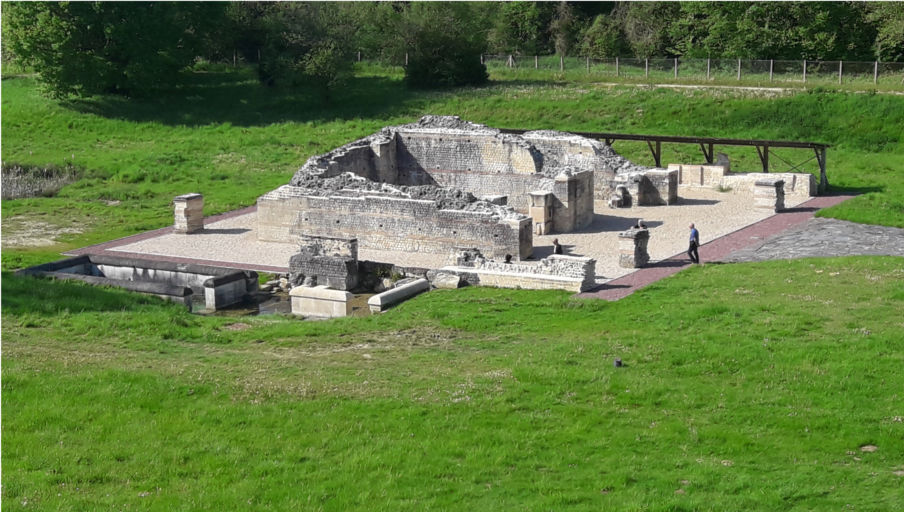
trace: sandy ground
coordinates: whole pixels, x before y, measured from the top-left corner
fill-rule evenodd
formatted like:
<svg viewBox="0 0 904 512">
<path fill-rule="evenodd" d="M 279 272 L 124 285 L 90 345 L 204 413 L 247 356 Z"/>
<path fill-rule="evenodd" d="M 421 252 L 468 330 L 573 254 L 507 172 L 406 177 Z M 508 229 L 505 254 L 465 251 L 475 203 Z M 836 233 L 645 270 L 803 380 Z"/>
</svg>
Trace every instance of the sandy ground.
<svg viewBox="0 0 904 512">
<path fill-rule="evenodd" d="M 597 282 L 603 282 L 635 271 L 618 267 L 618 233 L 630 227 L 639 219 L 643 219 L 650 230 L 649 252 L 652 262 L 666 259 L 687 249 L 688 225 L 692 222 L 696 224 L 703 244 L 770 216 L 771 212 L 753 209 L 753 195 L 742 193 L 723 193 L 708 189 L 679 189 L 679 205 L 610 209 L 602 202 L 595 203 L 596 212 L 592 224 L 578 232 L 534 237 L 534 261 L 552 254 L 552 239 L 557 237 L 568 254 L 592 257 L 597 260 Z M 287 267 L 289 258 L 298 251 L 297 245 L 258 241 L 255 228 L 255 214 L 251 213 L 208 224 L 202 233 L 187 235 L 170 234 L 116 247 L 110 250 L 143 254 L 150 254 L 237 263 L 253 268 L 257 265 Z M 437 268 L 447 264 L 448 255 L 416 254 L 361 249 L 359 259 L 389 262 L 407 266 Z M 700 250 L 701 261 L 706 261 L 706 252 L 704 246 Z M 786 203 L 786 208 L 794 207 L 797 203 Z"/>
</svg>

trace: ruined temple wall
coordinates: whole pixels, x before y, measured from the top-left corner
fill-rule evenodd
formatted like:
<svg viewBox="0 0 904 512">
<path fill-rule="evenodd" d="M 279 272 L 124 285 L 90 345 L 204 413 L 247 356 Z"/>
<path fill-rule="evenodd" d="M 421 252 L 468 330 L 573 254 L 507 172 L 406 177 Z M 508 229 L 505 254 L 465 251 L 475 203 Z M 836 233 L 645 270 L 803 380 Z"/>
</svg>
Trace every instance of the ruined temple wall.
<svg viewBox="0 0 904 512">
<path fill-rule="evenodd" d="M 431 175 L 433 179 L 439 186 L 469 191 L 476 196 L 481 197 L 493 195 L 502 195 L 507 196 L 507 205 L 512 207 L 518 212 L 527 214 L 530 206 L 530 200 L 529 193 L 536 190 L 552 191 L 554 186 L 554 180 L 541 175 L 506 174 L 459 171 L 431 171 Z"/>
<path fill-rule="evenodd" d="M 295 187 L 284 186 L 259 198 L 257 215 L 260 240 L 299 243 L 301 235 L 357 238 L 361 249 L 447 254 L 450 247 L 464 245 L 479 248 L 485 254 L 500 258 L 510 253 L 517 258 L 525 258 L 531 255 L 533 245 L 530 219 L 522 217 L 500 220 L 487 213 L 437 209 L 436 202 L 395 197 L 361 196 L 357 197 L 331 196 L 326 197 L 304 195 L 304 191 Z"/>
<path fill-rule="evenodd" d="M 477 171 L 489 174 L 537 174 L 542 164 L 542 157 L 532 146 L 513 137 L 499 135 L 492 132 L 476 132 L 472 133 L 459 131 L 399 130 L 397 137 L 397 164 L 402 178 L 405 173 L 444 171 Z M 407 183 L 400 180 L 399 185 L 420 184 L 424 183 Z"/>
</svg>

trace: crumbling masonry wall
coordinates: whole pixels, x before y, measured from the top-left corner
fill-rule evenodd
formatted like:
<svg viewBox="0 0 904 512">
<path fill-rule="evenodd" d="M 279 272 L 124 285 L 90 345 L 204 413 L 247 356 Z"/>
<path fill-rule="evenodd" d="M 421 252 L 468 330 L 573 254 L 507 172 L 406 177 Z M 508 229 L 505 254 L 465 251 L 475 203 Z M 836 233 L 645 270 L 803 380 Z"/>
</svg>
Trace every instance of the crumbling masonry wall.
<svg viewBox="0 0 904 512">
<path fill-rule="evenodd" d="M 491 211 L 440 210 L 437 201 L 387 196 L 312 196 L 295 187 L 285 186 L 258 198 L 259 239 L 299 243 L 304 235 L 359 239 L 359 248 L 380 250 L 447 254 L 451 246 L 467 244 L 500 258 L 509 253 L 517 258 L 525 258 L 531 255 L 533 249 L 530 218 L 513 214 L 501 219 Z"/>
</svg>

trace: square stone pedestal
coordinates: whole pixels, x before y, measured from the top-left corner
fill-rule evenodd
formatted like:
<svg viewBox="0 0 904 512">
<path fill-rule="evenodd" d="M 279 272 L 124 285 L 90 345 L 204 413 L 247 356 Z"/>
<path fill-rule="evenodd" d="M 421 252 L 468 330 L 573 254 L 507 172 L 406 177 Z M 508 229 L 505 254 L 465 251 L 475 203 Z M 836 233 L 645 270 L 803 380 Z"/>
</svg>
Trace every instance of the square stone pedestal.
<svg viewBox="0 0 904 512">
<path fill-rule="evenodd" d="M 649 237 L 649 231 L 646 229 L 630 229 L 619 234 L 619 265 L 624 268 L 641 268 L 649 262 L 649 256 L 647 248 Z"/>
<path fill-rule="evenodd" d="M 758 209 L 763 209 L 778 212 L 784 210 L 784 180 L 780 179 L 762 179 L 755 182 L 754 191 L 754 207 Z"/>
<path fill-rule="evenodd" d="M 174 205 L 174 233 L 190 234 L 202 231 L 204 223 L 203 218 L 203 195 L 196 193 L 191 193 L 175 197 L 173 201 Z"/>
</svg>

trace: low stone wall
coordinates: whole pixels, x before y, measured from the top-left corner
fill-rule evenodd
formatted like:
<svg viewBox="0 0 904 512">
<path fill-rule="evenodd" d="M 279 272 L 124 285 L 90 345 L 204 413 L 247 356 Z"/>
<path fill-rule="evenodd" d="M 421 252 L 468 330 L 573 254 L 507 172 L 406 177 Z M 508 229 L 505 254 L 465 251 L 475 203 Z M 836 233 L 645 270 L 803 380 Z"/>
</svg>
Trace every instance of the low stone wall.
<svg viewBox="0 0 904 512">
<path fill-rule="evenodd" d="M 780 179 L 784 181 L 784 191 L 785 197 L 790 197 L 801 201 L 817 195 L 818 191 L 816 177 L 808 173 L 738 173 L 730 172 L 722 165 L 701 165 L 669 164 L 668 169 L 672 171 L 677 171 L 679 187 L 723 188 L 735 193 L 753 193 L 757 180 L 768 179 Z"/>
<path fill-rule="evenodd" d="M 556 289 L 579 292 L 592 288 L 595 284 L 595 259 L 563 255 L 553 255 L 541 260 L 538 264 L 509 263 L 485 260 L 481 258 L 470 262 L 469 266 L 445 266 L 440 271 L 459 274 L 465 282 L 482 286 L 491 286 L 503 288 L 540 289 Z"/>
<path fill-rule="evenodd" d="M 290 292 L 292 313 L 306 317 L 327 318 L 343 317 L 351 315 L 352 310 L 351 301 L 353 297 L 350 292 L 330 289 L 324 285 L 314 287 L 300 286 L 293 288 Z"/>
<path fill-rule="evenodd" d="M 450 247 L 457 245 L 467 245 L 480 248 L 486 254 L 501 258 L 507 253 L 517 258 L 526 258 L 532 254 L 533 244 L 530 218 L 522 215 L 500 218 L 490 213 L 439 209 L 435 201 L 410 199 L 392 196 L 385 197 L 375 196 L 307 196 L 303 188 L 284 186 L 259 198 L 257 215 L 259 240 L 301 243 L 301 235 L 309 235 L 342 238 L 358 238 L 359 247 L 367 249 L 447 254 Z"/>
<path fill-rule="evenodd" d="M 236 270 L 204 265 L 187 264 L 103 255 L 84 255 L 20 270 L 21 274 L 45 276 L 57 278 L 76 279 L 93 284 L 115 286 L 139 292 L 161 296 L 182 302 L 187 300 L 189 305 L 193 294 L 202 294 L 205 298 L 205 308 L 214 310 L 243 301 L 245 297 L 259 289 L 257 272 Z M 186 297 L 180 291 L 186 287 L 193 292 Z"/>
</svg>

